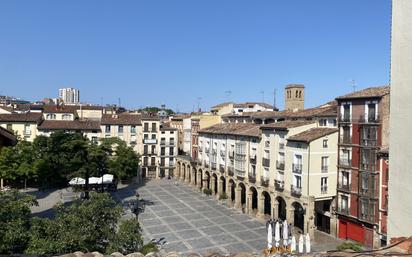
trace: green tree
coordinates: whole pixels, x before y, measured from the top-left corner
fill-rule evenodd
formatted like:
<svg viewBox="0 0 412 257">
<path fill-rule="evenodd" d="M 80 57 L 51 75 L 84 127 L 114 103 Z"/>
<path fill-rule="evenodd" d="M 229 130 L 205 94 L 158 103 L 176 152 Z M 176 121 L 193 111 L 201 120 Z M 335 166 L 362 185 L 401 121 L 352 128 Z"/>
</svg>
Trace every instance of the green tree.
<svg viewBox="0 0 412 257">
<path fill-rule="evenodd" d="M 3 180 L 12 180 L 16 179 L 17 175 L 16 171 L 18 168 L 16 149 L 13 147 L 3 147 L 0 152 L 0 171 L 1 187 L 3 187 Z"/>
<path fill-rule="evenodd" d="M 108 254 L 115 252 L 120 252 L 126 255 L 126 254 L 139 251 L 143 246 L 143 239 L 141 235 L 141 229 L 137 218 L 131 218 L 133 219 L 126 220 L 121 223 L 116 234 L 114 238 L 110 244 L 106 252 Z"/>
<path fill-rule="evenodd" d="M 26 251 L 27 253 L 40 254 L 45 254 L 66 253 L 80 250 L 81 251 L 89 252 L 96 251 L 105 252 L 110 242 L 114 239 L 116 232 L 116 226 L 121 215 L 121 207 L 116 204 L 109 194 L 103 193 L 92 193 L 90 199 L 86 200 L 80 200 L 69 206 L 61 205 L 57 207 L 57 214 L 55 220 L 39 219 L 34 219 L 31 234 L 31 238 L 29 246 Z"/>
<path fill-rule="evenodd" d="M 19 253 L 23 252 L 29 242 L 30 236 L 29 232 L 30 226 L 30 207 L 37 204 L 36 200 L 32 196 L 13 190 L 4 192 L 0 191 L 0 253 L 4 254 Z"/>
</svg>

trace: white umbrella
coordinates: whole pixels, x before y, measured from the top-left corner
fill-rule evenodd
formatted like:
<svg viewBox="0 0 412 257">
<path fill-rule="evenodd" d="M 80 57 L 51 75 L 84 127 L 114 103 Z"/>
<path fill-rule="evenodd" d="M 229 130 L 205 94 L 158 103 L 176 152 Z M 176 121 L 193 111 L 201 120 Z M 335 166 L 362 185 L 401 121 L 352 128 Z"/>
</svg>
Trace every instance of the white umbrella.
<svg viewBox="0 0 412 257">
<path fill-rule="evenodd" d="M 69 181 L 69 185 L 73 186 L 74 185 L 84 185 L 85 183 L 85 179 L 78 177 L 76 177 L 74 178 Z"/>
<path fill-rule="evenodd" d="M 296 241 L 295 236 L 292 236 L 291 243 L 291 252 L 295 252 L 296 250 Z"/>
<path fill-rule="evenodd" d="M 267 237 L 268 245 L 268 249 L 271 249 L 272 247 L 272 226 L 269 222 L 268 227 L 268 232 Z"/>
<path fill-rule="evenodd" d="M 102 180 L 100 177 L 90 177 L 89 180 L 89 184 L 101 184 Z"/>
<path fill-rule="evenodd" d="M 311 249 L 311 245 L 310 238 L 309 234 L 306 234 L 306 240 L 305 244 L 306 248 L 306 253 L 310 253 Z"/>
<path fill-rule="evenodd" d="M 280 239 L 280 225 L 279 221 L 277 221 L 275 227 L 275 243 L 276 247 L 279 247 Z"/>
<path fill-rule="evenodd" d="M 286 219 L 283 223 L 283 234 L 284 246 L 287 246 L 288 244 L 288 225 Z"/>
<path fill-rule="evenodd" d="M 304 251 L 303 246 L 304 248 L 304 241 L 302 233 L 299 238 L 298 252 L 301 253 L 305 252 Z"/>
<path fill-rule="evenodd" d="M 105 184 L 109 184 L 113 182 L 113 180 L 114 176 L 111 174 L 104 174 L 102 177 L 102 182 Z"/>
</svg>

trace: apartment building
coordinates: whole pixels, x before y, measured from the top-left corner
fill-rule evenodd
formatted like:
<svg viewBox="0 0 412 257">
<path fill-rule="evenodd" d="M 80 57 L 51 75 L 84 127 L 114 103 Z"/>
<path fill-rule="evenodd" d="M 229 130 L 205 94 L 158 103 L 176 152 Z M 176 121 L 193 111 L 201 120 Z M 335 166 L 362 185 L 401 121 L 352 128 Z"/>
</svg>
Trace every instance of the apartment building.
<svg viewBox="0 0 412 257">
<path fill-rule="evenodd" d="M 337 170 L 337 152 L 338 132 L 336 128 L 320 127 L 317 121 L 282 121 L 265 125 L 250 123 L 228 123 L 215 125 L 198 131 L 199 135 L 199 154 L 197 159 L 189 159 L 178 156 L 177 177 L 199 188 L 211 189 L 216 198 L 227 196 L 227 204 L 260 219 L 277 218 L 286 219 L 294 225 L 296 230 L 312 234 L 315 228 L 334 234 L 332 208 L 336 192 Z"/>
<path fill-rule="evenodd" d="M 184 118 L 188 118 L 191 115 L 176 115 L 171 118 L 170 119 L 170 127 L 177 129 L 178 133 L 178 154 L 183 154 L 184 152 L 184 131 L 183 120 Z"/>
<path fill-rule="evenodd" d="M 76 104 L 80 103 L 80 92 L 78 89 L 72 88 L 62 88 L 60 89 L 59 90 L 59 98 L 66 104 Z"/>
<path fill-rule="evenodd" d="M 157 116 L 137 113 L 125 112 L 118 112 L 100 107 L 92 106 L 35 106 L 25 105 L 17 108 L 5 109 L 0 113 L 0 127 L 11 130 L 19 137 L 28 141 L 33 141 L 37 136 L 42 135 L 47 136 L 56 131 L 63 131 L 69 133 L 81 133 L 93 142 L 98 143 L 100 139 L 113 137 L 121 139 L 129 146 L 133 147 L 134 150 L 141 155 L 142 171 L 142 176 L 150 178 L 159 178 L 173 174 L 175 158 L 178 152 L 177 148 L 178 136 L 177 129 L 166 126 L 162 126 L 160 120 Z"/>
<path fill-rule="evenodd" d="M 244 112 L 250 112 L 269 111 L 273 111 L 274 107 L 273 106 L 266 103 L 256 102 L 249 102 L 239 103 L 229 102 L 225 102 L 211 107 L 211 113 L 215 115 L 221 116 L 227 114 L 240 114 Z"/>
<path fill-rule="evenodd" d="M 338 200 L 337 213 L 339 221 L 338 226 L 338 234 L 339 238 L 355 240 L 369 247 L 377 247 L 385 244 L 386 238 L 385 230 L 382 225 L 386 223 L 386 215 L 381 214 L 387 210 L 386 202 L 382 202 L 387 189 L 382 190 L 382 186 L 387 183 L 388 170 L 378 158 L 379 150 L 388 148 L 389 126 L 389 97 L 390 87 L 384 87 L 372 87 L 336 98 L 339 108 L 339 142 L 338 149 L 339 153 L 338 192 Z"/>
</svg>

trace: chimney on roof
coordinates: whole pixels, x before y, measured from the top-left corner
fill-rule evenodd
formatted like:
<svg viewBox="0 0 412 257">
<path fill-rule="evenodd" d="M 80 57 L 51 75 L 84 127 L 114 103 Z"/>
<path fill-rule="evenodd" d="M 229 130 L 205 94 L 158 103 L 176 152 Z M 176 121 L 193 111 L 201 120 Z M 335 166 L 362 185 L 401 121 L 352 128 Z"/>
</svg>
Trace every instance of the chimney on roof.
<svg viewBox="0 0 412 257">
<path fill-rule="evenodd" d="M 304 90 L 305 88 L 303 84 L 290 84 L 285 87 L 285 110 L 290 111 L 294 111 L 303 110 L 304 108 Z"/>
</svg>

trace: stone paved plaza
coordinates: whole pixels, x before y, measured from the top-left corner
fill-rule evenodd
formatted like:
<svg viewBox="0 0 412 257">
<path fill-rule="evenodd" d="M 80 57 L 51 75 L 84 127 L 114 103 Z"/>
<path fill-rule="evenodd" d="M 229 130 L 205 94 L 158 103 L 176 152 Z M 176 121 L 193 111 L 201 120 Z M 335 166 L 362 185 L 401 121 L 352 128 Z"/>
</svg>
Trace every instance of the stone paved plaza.
<svg viewBox="0 0 412 257">
<path fill-rule="evenodd" d="M 246 251 L 260 253 L 266 244 L 266 230 L 264 224 L 221 203 L 211 197 L 205 196 L 198 191 L 182 183 L 168 180 L 153 180 L 137 189 L 142 199 L 147 201 L 144 213 L 140 214 L 139 218 L 146 242 L 155 239 L 165 238 L 166 244 L 162 247 L 167 251 L 176 251 L 184 254 L 191 252 L 203 253 L 212 251 L 224 254 Z M 316 242 L 312 249 L 318 250 L 334 249 L 340 241 L 322 233 L 316 233 Z M 120 188 L 116 195 L 124 202 L 133 201 L 136 188 L 132 187 Z"/>
</svg>

